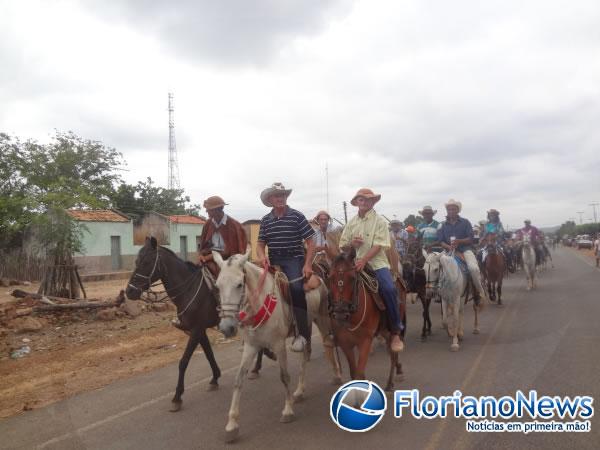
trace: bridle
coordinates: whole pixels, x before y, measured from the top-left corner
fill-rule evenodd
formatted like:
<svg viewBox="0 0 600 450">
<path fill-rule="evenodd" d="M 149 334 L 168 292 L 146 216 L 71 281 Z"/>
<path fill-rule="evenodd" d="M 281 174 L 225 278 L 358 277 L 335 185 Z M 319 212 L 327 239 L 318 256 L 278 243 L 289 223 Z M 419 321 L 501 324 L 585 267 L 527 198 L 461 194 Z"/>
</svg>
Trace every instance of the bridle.
<svg viewBox="0 0 600 450">
<path fill-rule="evenodd" d="M 159 251 L 157 247 L 156 252 L 156 256 L 154 264 L 152 270 L 149 275 L 145 275 L 141 274 L 136 271 L 133 276 L 132 279 L 136 277 L 137 277 L 148 280 L 149 284 L 149 288 L 143 289 L 128 282 L 128 286 L 141 292 L 147 291 L 151 286 L 152 282 L 152 278 L 158 266 L 159 260 Z"/>
<path fill-rule="evenodd" d="M 156 256 L 153 267 L 149 275 L 145 275 L 141 274 L 136 271 L 132 277 L 132 279 L 137 277 L 148 280 L 148 288 L 143 289 L 128 282 L 128 286 L 141 292 L 141 293 L 149 291 L 152 287 L 159 283 L 152 284 L 152 279 L 160 263 L 159 248 L 156 248 Z M 178 318 L 186 312 L 197 297 L 200 290 L 205 280 L 204 267 L 199 270 L 201 274 L 201 278 L 197 289 L 195 293 L 182 311 L 177 313 Z M 172 289 L 172 291 L 177 291 L 181 288 L 184 288 L 190 284 L 195 278 L 195 276 L 191 276 L 180 285 Z M 156 301 L 161 301 L 167 298 L 171 298 L 173 301 L 186 291 L 182 290 L 181 292 L 171 296 L 165 291 L 166 295 Z M 217 309 L 219 309 L 219 300 L 217 297 Z"/>
<path fill-rule="evenodd" d="M 341 314 L 347 318 L 353 314 L 358 310 L 358 293 L 359 277 L 358 273 L 353 279 L 352 292 L 352 297 L 351 302 L 344 301 L 343 298 L 336 300 L 333 299 L 333 290 L 336 288 L 342 298 L 345 284 L 344 279 L 342 275 L 348 272 L 356 271 L 354 268 L 347 268 L 349 269 L 332 270 L 331 278 L 334 279 L 336 274 L 342 277 L 338 279 L 335 287 L 329 291 L 329 309 L 330 313 Z"/>
</svg>

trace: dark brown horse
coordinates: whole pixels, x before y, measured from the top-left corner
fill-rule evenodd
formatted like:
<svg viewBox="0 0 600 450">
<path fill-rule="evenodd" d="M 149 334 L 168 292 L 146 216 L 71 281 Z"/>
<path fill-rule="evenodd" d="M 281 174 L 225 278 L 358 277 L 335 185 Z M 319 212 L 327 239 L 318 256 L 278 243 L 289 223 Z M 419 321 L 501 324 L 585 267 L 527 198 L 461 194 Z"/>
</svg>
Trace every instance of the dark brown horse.
<svg viewBox="0 0 600 450">
<path fill-rule="evenodd" d="M 206 332 L 207 328 L 216 326 L 219 322 L 219 316 L 217 308 L 218 300 L 210 283 L 206 269 L 182 260 L 170 250 L 157 244 L 157 240 L 153 237 L 149 237 L 138 253 L 135 270 L 129 281 L 126 292 L 127 297 L 131 299 L 139 299 L 142 293 L 150 288 L 155 281 L 161 280 L 169 297 L 177 307 L 177 314 L 183 329 L 190 331 L 190 336 L 186 347 L 179 364 L 179 375 L 175 394 L 172 400 L 171 411 L 178 411 L 183 403 L 181 397 L 184 391 L 184 382 L 185 372 L 191 357 L 196 348 L 200 344 L 211 367 L 213 375 L 208 387 L 209 390 L 216 390 L 221 373 L 216 361 Z"/>
<path fill-rule="evenodd" d="M 329 303 L 330 313 L 336 346 L 341 347 L 348 361 L 351 379 L 365 379 L 365 372 L 373 340 L 378 333 L 385 337 L 389 349 L 390 338 L 386 318 L 377 306 L 372 290 L 367 286 L 369 279 L 355 271 L 355 252 L 353 248 L 348 252 L 341 252 L 333 262 L 329 279 Z M 394 388 L 394 374 L 402 375 L 402 367 L 398 359 L 398 354 L 390 352 L 390 369 L 386 387 L 388 391 Z M 401 304 L 400 310 L 403 323 L 406 324 L 405 304 Z M 358 349 L 358 361 L 355 359 L 354 348 Z M 405 301 L 405 291 L 404 296 L 401 301 Z"/>
<path fill-rule="evenodd" d="M 487 285 L 490 301 L 498 301 L 498 305 L 502 305 L 502 284 L 504 275 L 506 271 L 506 260 L 504 254 L 498 246 L 494 235 L 489 235 L 486 244 L 487 256 L 484 262 L 483 267 L 482 274 Z"/>
<path fill-rule="evenodd" d="M 402 269 L 402 275 L 406 285 L 408 294 L 416 294 L 417 298 L 421 301 L 423 308 L 423 323 L 421 337 L 421 341 L 426 341 L 427 336 L 431 335 L 431 331 L 432 325 L 429 311 L 431 302 L 431 298 L 427 298 L 426 293 L 426 276 L 423 267 L 425 260 L 421 239 L 419 238 L 408 242 L 405 254 L 401 257 Z"/>
</svg>

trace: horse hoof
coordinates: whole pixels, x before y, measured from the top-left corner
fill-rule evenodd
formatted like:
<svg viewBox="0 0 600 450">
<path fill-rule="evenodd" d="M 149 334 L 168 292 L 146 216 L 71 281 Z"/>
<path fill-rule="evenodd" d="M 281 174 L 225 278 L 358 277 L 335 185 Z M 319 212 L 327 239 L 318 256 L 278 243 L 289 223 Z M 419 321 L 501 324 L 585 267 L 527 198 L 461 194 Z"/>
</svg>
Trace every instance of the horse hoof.
<svg viewBox="0 0 600 450">
<path fill-rule="evenodd" d="M 283 423 L 290 423 L 294 421 L 295 419 L 295 418 L 294 414 L 285 414 L 281 416 L 280 422 Z"/>
<path fill-rule="evenodd" d="M 259 378 L 259 372 L 256 372 L 252 371 L 248 374 L 247 378 L 250 380 L 254 380 L 258 378 Z"/>
<path fill-rule="evenodd" d="M 387 385 L 386 384 L 385 391 L 386 392 L 392 392 L 394 389 L 394 385 L 395 384 L 391 383 Z"/>
<path fill-rule="evenodd" d="M 450 346 L 450 350 L 453 352 L 457 352 L 459 349 L 459 345 L 457 344 L 453 344 Z"/>
<path fill-rule="evenodd" d="M 299 403 L 303 401 L 304 399 L 305 398 L 303 393 L 298 393 L 300 394 L 295 394 L 293 395 L 294 403 Z"/>
<path fill-rule="evenodd" d="M 332 385 L 338 386 L 342 384 L 342 380 L 341 377 L 333 377 L 332 380 Z"/>
<path fill-rule="evenodd" d="M 231 443 L 237 440 L 237 439 L 239 435 L 239 428 L 235 428 L 235 429 L 228 431 L 226 431 L 225 442 L 227 443 Z"/>
<path fill-rule="evenodd" d="M 206 390 L 209 392 L 218 390 L 219 386 L 217 383 L 211 383 L 207 386 Z"/>
<path fill-rule="evenodd" d="M 180 400 L 178 401 L 172 401 L 171 406 L 172 407 L 168 410 L 171 412 L 177 412 L 181 410 L 182 405 L 182 401 Z"/>
<path fill-rule="evenodd" d="M 476 327 L 473 331 L 473 334 L 479 334 L 480 332 L 481 331 L 477 328 Z"/>
</svg>

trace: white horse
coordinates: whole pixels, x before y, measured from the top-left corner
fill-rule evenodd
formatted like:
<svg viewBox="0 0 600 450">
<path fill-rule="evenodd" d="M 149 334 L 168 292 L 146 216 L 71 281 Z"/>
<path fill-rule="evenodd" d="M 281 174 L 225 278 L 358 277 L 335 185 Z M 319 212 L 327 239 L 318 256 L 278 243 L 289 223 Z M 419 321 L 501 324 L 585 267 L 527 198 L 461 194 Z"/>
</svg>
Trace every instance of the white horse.
<svg viewBox="0 0 600 450">
<path fill-rule="evenodd" d="M 424 266 L 426 277 L 426 295 L 430 298 L 439 293 L 442 301 L 442 326 L 447 329 L 448 334 L 451 339 L 451 351 L 459 351 L 459 341 L 463 339 L 464 331 L 463 325 L 464 317 L 464 305 L 468 299 L 467 276 L 462 272 L 453 256 L 442 253 L 430 253 L 427 257 Z M 474 316 L 475 316 L 473 334 L 479 334 L 478 311 L 480 307 L 473 302 Z"/>
<path fill-rule="evenodd" d="M 522 262 L 526 275 L 528 285 L 527 286 L 528 291 L 536 287 L 536 259 L 535 250 L 530 238 L 529 234 L 524 234 L 521 249 Z"/>
<path fill-rule="evenodd" d="M 239 407 L 242 385 L 249 368 L 257 353 L 261 348 L 270 347 L 276 355 L 280 366 L 280 377 L 286 392 L 285 403 L 280 422 L 287 423 L 294 419 L 293 402 L 303 400 L 305 388 L 305 374 L 306 364 L 310 357 L 310 346 L 305 346 L 297 387 L 292 396 L 289 376 L 285 340 L 290 335 L 292 311 L 284 299 L 274 276 L 248 261 L 249 252 L 244 255 L 233 255 L 224 262 L 219 253 L 213 252 L 213 257 L 221 270 L 216 282 L 219 289 L 221 301 L 221 320 L 218 329 L 228 337 L 235 335 L 238 328 L 240 312 L 245 312 L 251 323 L 240 327 L 244 344 L 242 358 L 236 378 L 226 428 L 226 441 L 231 442 L 238 438 L 239 430 Z M 327 307 L 327 289 L 322 281 L 318 287 L 308 292 L 306 296 L 309 319 L 309 329 L 314 319 L 322 337 L 325 353 L 334 370 L 334 383 L 341 384 L 341 371 L 339 363 L 333 354 L 333 343 L 329 337 L 330 325 Z M 252 322 L 252 316 L 257 313 L 260 307 L 266 305 L 267 296 L 273 296 L 276 300 L 274 309 L 263 316 L 264 320 L 259 323 Z"/>
</svg>

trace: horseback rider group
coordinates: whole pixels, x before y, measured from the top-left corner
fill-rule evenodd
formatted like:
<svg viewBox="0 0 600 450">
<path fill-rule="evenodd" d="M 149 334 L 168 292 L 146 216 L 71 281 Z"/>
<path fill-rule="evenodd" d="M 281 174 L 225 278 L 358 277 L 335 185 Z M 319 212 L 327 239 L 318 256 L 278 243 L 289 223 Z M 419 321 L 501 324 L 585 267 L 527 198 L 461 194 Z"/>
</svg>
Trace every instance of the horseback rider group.
<svg viewBox="0 0 600 450">
<path fill-rule="evenodd" d="M 319 211 L 312 221 L 318 226 L 314 229 L 302 213 L 288 206 L 287 201 L 292 191 L 280 183 L 274 183 L 260 193 L 262 204 L 272 209 L 261 220 L 256 251 L 258 263 L 266 269 L 275 265 L 287 276 L 297 332 L 291 347 L 293 351 L 303 351 L 305 346 L 310 344 L 310 327 L 308 321 L 304 282 L 312 276 L 314 268 L 322 278 L 327 276 L 328 269 L 340 250 L 354 248 L 356 254 L 355 267 L 357 271 L 369 270 L 377 280 L 379 293 L 386 307 L 387 323 L 392 336 L 390 346 L 393 352 L 400 352 L 405 346 L 400 335 L 404 327 L 399 312 L 395 272 L 386 253 L 393 246 L 400 256 L 404 256 L 410 242 L 419 241 L 425 253 L 448 251 L 461 260 L 473 284 L 473 298 L 477 305 L 486 294 L 482 284 L 479 263 L 485 263 L 488 245 L 497 245 L 501 252 L 506 235 L 497 209 L 488 210 L 488 220 L 480 226 L 480 249 L 475 256 L 473 228 L 469 220 L 460 216 L 462 203 L 451 198 L 445 205 L 447 216 L 444 222 L 433 219 L 437 211 L 427 204 L 418 212 L 424 220 L 415 227 L 411 225 L 404 228 L 402 222 L 394 220 L 389 223 L 373 209 L 382 196 L 367 188 L 359 189 L 350 202 L 359 211 L 346 225 L 338 242 L 332 241 L 331 215 L 326 211 Z M 209 219 L 203 229 L 198 246 L 198 263 L 207 265 L 214 276 L 218 276 L 218 267 L 212 260 L 212 251 L 218 251 L 225 259 L 232 255 L 246 253 L 248 243 L 242 224 L 224 213 L 225 202 L 221 197 L 213 196 L 203 201 Z M 537 252 L 542 241 L 540 231 L 527 219 L 524 227 L 515 234 L 520 241 L 526 234 L 533 243 Z"/>
</svg>

